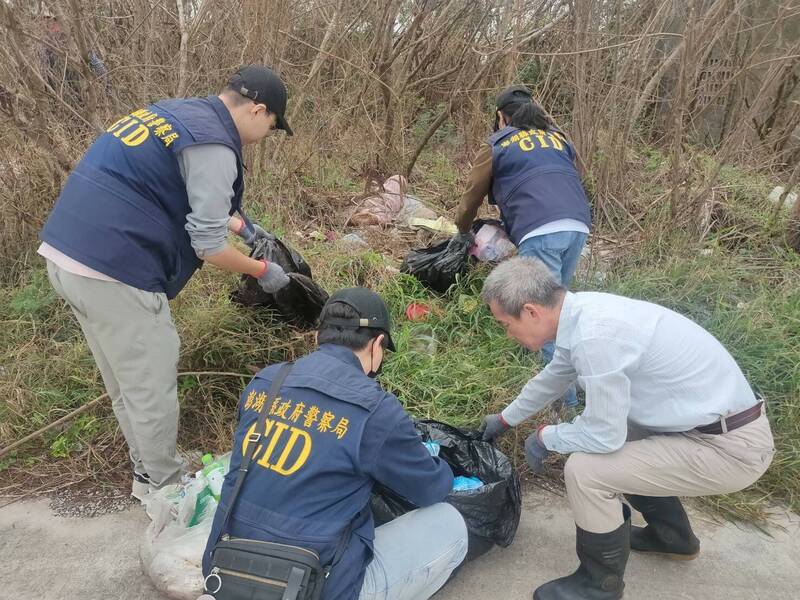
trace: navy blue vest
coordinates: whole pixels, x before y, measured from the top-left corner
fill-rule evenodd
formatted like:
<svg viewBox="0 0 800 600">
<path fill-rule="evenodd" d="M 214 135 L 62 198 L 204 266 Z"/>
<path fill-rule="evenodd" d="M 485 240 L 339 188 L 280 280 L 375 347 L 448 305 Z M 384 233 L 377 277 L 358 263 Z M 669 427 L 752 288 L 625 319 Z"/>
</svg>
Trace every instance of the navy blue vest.
<svg viewBox="0 0 800 600">
<path fill-rule="evenodd" d="M 545 131 L 536 129 L 524 130 L 508 126 L 496 132 L 486 140 L 492 148 L 492 184 L 489 196 L 490 203 L 498 205 L 511 240 L 518 245 L 524 236 L 541 225 L 560 219 L 571 218 L 591 226 L 589 204 L 573 161 L 575 157 L 574 151 L 563 134 L 555 130 Z"/>
<path fill-rule="evenodd" d="M 229 111 L 217 96 L 203 98 L 165 100 L 135 111 L 117 121 L 93 143 L 69 177 L 40 235 L 42 240 L 80 263 L 131 286 L 151 292 L 164 292 L 170 299 L 176 296 L 202 262 L 195 254 L 185 227 L 187 214 L 191 211 L 177 156 L 185 147 L 201 144 L 222 144 L 232 149 L 237 157 L 238 174 L 234 187 L 230 215 L 239 209 L 244 188 L 240 138 Z"/>
<path fill-rule="evenodd" d="M 230 465 L 203 560 L 204 574 L 210 571 L 211 552 L 220 532 L 221 522 L 250 433 L 257 427 L 259 411 L 270 411 L 262 436 L 233 511 L 226 533 L 232 536 L 296 545 L 315 550 L 324 564 L 329 564 L 346 527 L 352 525 L 351 537 L 340 561 L 332 570 L 326 582 L 322 600 L 356 600 L 361 589 L 366 568 L 373 555 L 374 523 L 368 504 L 374 481 L 369 473 L 378 453 L 367 450 L 385 442 L 387 435 L 405 421 L 413 429 L 398 400 L 365 375 L 358 360 L 350 349 L 325 343 L 316 351 L 297 361 L 282 387 L 282 397 L 270 405 L 266 401 L 268 388 L 280 365 L 270 366 L 260 372 L 243 391 L 239 405 L 240 411 Z M 425 460 L 396 476 L 410 485 L 449 490 L 452 483 L 452 472 L 429 455 L 415 433 L 416 442 L 400 451 L 403 456 L 419 452 Z"/>
</svg>

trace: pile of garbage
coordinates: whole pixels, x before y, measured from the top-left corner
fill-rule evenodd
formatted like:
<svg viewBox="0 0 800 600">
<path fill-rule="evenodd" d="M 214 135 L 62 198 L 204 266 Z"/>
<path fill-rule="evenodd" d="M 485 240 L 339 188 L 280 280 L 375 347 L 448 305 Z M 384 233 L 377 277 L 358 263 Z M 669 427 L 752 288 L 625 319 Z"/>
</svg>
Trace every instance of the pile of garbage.
<svg viewBox="0 0 800 600">
<path fill-rule="evenodd" d="M 202 557 L 211 529 L 214 515 L 218 505 L 225 473 L 229 470 L 230 452 L 215 459 L 208 454 L 203 457 L 204 468 L 186 482 L 166 486 L 148 496 L 145 502 L 146 511 L 151 520 L 140 546 L 140 558 L 145 571 L 157 589 L 170 598 L 177 600 L 196 600 L 203 590 Z"/>
</svg>

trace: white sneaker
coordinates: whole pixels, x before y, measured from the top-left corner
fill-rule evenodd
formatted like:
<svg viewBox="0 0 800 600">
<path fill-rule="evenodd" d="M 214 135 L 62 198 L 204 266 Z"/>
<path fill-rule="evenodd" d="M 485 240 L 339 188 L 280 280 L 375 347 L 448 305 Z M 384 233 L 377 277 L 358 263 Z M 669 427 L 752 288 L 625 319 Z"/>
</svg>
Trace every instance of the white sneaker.
<svg viewBox="0 0 800 600">
<path fill-rule="evenodd" d="M 148 475 L 134 472 L 131 495 L 132 496 L 144 504 L 151 491 L 150 479 Z"/>
</svg>

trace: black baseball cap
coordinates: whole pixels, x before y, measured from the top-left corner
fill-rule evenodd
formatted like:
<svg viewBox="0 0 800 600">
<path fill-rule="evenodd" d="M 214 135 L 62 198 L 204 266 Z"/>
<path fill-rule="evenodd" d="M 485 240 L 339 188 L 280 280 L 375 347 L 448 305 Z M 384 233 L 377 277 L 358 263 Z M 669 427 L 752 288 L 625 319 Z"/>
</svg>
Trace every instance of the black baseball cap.
<svg viewBox="0 0 800 600">
<path fill-rule="evenodd" d="M 495 104 L 496 108 L 494 120 L 494 131 L 498 131 L 499 127 L 499 116 L 496 111 L 501 111 L 508 106 L 512 104 L 524 103 L 532 101 L 532 94 L 525 85 L 515 85 L 506 88 L 498 94 Z"/>
<path fill-rule="evenodd" d="M 497 110 L 501 110 L 510 104 L 532 102 L 532 94 L 526 86 L 522 85 L 515 85 L 506 88 L 497 95 L 496 104 Z"/>
<path fill-rule="evenodd" d="M 248 98 L 260 104 L 265 104 L 270 112 L 276 114 L 277 120 L 277 128 L 284 130 L 289 136 L 294 134 L 285 117 L 288 95 L 285 85 L 279 76 L 270 68 L 262 65 L 248 65 L 242 67 L 228 79 L 228 86 Z"/>
<path fill-rule="evenodd" d="M 387 340 L 387 348 L 392 351 L 396 350 L 390 334 L 391 320 L 387 306 L 381 296 L 367 288 L 359 287 L 341 289 L 331 295 L 326 304 L 341 302 L 351 307 L 360 317 L 349 319 L 339 318 L 323 318 L 320 326 L 327 325 L 334 325 L 344 328 L 355 330 L 364 327 L 381 330 L 385 333 Z"/>
</svg>

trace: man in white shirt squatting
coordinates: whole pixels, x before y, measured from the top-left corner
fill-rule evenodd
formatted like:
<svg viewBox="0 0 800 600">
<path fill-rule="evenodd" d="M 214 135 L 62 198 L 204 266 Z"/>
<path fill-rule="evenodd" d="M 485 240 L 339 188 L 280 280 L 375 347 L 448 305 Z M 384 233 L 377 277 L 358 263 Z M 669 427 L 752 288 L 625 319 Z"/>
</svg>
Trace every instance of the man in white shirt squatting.
<svg viewBox="0 0 800 600">
<path fill-rule="evenodd" d="M 773 439 L 761 399 L 757 398 L 732 356 L 712 335 L 692 321 L 662 306 L 609 294 L 591 292 L 567 293 L 541 261 L 518 256 L 502 263 L 486 279 L 481 295 L 509 336 L 533 352 L 555 339 L 555 359 L 526 384 L 516 399 L 499 414 L 487 415 L 482 426 L 484 440 L 491 440 L 550 405 L 575 381 L 586 392 L 586 408 L 573 422 L 542 426 L 525 441 L 526 459 L 535 473 L 542 473 L 542 463 L 550 451 L 569 455 L 564 471 L 567 493 L 576 524 L 576 551 L 581 565 L 573 574 L 541 585 L 534 593 L 534 600 L 616 600 L 622 597 L 624 571 L 630 549 L 682 560 L 695 559 L 700 548 L 678 496 L 700 496 L 732 493 L 753 484 L 768 468 L 774 452 Z M 623 494 L 630 505 L 643 514 L 647 527 L 630 527 L 630 508 L 621 502 Z M 628 430 L 639 430 L 639 438 L 634 442 Z"/>
</svg>

